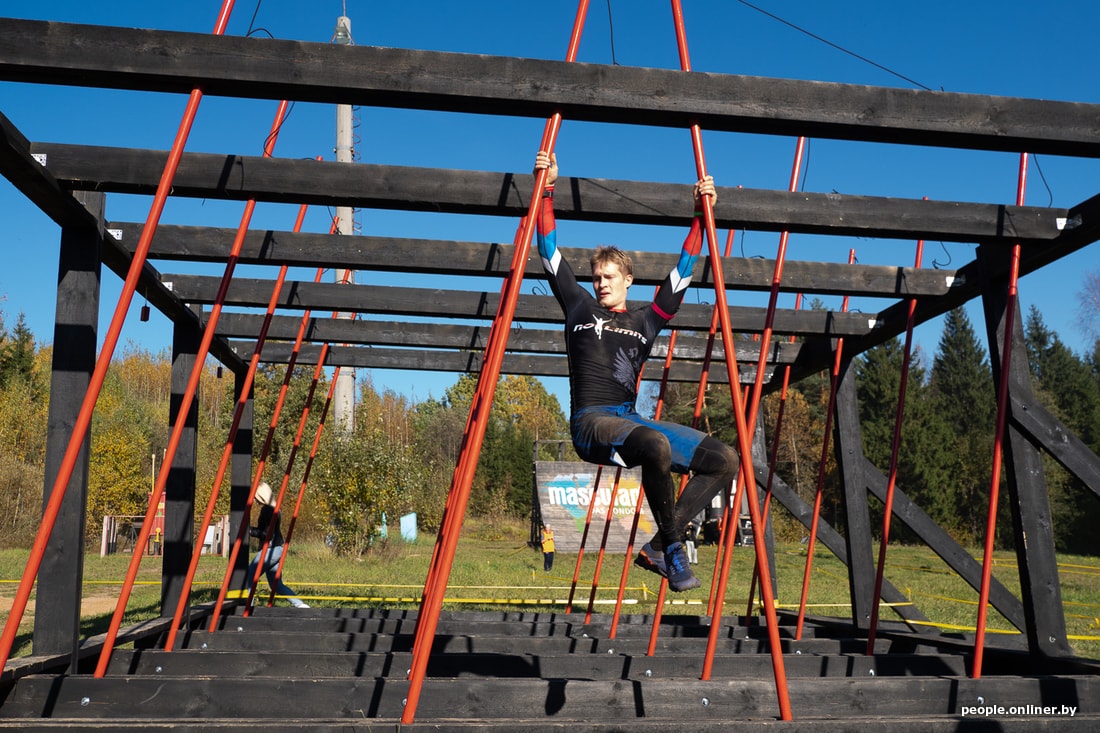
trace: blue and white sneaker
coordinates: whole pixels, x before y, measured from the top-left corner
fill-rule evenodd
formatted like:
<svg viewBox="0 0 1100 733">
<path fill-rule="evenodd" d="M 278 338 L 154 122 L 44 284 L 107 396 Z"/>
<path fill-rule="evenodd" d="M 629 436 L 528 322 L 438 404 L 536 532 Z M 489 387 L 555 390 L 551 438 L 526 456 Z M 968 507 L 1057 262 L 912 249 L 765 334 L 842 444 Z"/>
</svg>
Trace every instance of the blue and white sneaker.
<svg viewBox="0 0 1100 733">
<path fill-rule="evenodd" d="M 668 579 L 670 588 L 677 592 L 689 590 L 700 586 L 700 581 L 694 575 L 687 557 L 686 550 L 682 542 L 675 542 L 664 549 L 664 573 Z"/>
</svg>

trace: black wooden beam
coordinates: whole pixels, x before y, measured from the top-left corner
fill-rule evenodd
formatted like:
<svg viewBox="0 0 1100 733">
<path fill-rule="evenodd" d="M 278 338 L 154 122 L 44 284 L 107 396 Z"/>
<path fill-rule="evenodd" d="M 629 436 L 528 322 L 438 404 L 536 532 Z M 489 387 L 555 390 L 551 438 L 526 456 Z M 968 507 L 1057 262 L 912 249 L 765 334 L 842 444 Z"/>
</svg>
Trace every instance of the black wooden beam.
<svg viewBox="0 0 1100 733">
<path fill-rule="evenodd" d="M 404 321 L 376 321 L 310 317 L 303 338 L 308 342 L 454 350 L 483 351 L 487 343 L 489 327 L 451 324 Z M 564 339 L 560 328 L 517 327 L 512 329 L 507 345 L 509 352 L 537 353 L 565 355 Z M 215 333 L 228 339 L 256 339 L 266 316 L 252 313 L 222 312 Z M 681 333 L 677 339 L 674 358 L 701 361 L 706 354 L 707 338 L 701 334 Z M 269 341 L 294 341 L 302 318 L 290 316 L 273 316 L 266 335 Z M 771 344 L 769 351 L 769 364 L 792 363 L 802 345 L 785 340 Z M 756 363 L 759 357 L 758 343 L 739 339 L 736 357 L 741 364 Z M 667 354 L 669 337 L 663 334 L 655 340 L 650 357 L 661 359 Z M 724 350 L 719 338 L 712 348 L 712 359 L 717 362 L 724 361 Z"/>
<path fill-rule="evenodd" d="M 278 300 L 278 307 L 317 311 L 383 314 L 434 318 L 491 320 L 497 312 L 499 293 L 386 286 L 289 281 L 285 284 Z M 774 323 L 775 334 L 803 336 L 853 336 L 865 334 L 876 327 L 873 316 L 860 313 L 785 309 L 777 311 Z M 221 281 L 220 277 L 165 273 L 162 278 L 183 301 L 208 305 L 214 301 Z M 265 308 L 270 300 L 273 282 L 261 279 L 235 278 L 229 286 L 223 303 L 234 306 Z M 515 319 L 520 322 L 551 324 L 560 324 L 562 319 L 560 307 L 552 296 L 520 295 L 517 300 Z M 683 304 L 672 323 L 680 331 L 705 331 L 710 329 L 713 307 L 709 305 Z M 753 307 L 730 307 L 729 311 L 733 330 L 739 334 L 763 331 L 766 309 Z"/>
<path fill-rule="evenodd" d="M 325 360 L 326 365 L 359 368 L 466 373 L 478 373 L 481 367 L 482 352 L 437 349 L 389 348 L 362 346 L 330 346 Z M 502 374 L 522 375 L 544 377 L 568 377 L 568 361 L 564 355 L 509 352 L 505 356 L 501 370 Z M 698 384 L 703 370 L 700 361 L 680 359 L 673 362 L 669 374 L 669 381 Z M 286 342 L 265 342 L 260 359 L 267 364 L 288 364 L 294 345 Z M 296 360 L 297 365 L 316 365 L 322 347 L 315 344 L 306 344 L 300 347 Z M 715 368 L 712 364 L 707 381 L 714 384 L 728 384 L 728 376 L 725 368 Z M 650 362 L 645 381 L 659 381 L 662 377 L 661 361 L 655 357 Z M 255 349 L 255 341 L 234 341 L 231 345 L 243 356 L 251 356 Z M 741 369 L 738 375 L 742 384 L 752 383 L 755 376 L 755 363 Z M 765 372 L 765 379 L 770 381 L 775 371 L 769 366 Z"/>
<path fill-rule="evenodd" d="M 0 80 L 185 93 L 198 86 L 210 95 L 396 107 L 545 118 L 560 110 L 566 119 L 683 128 L 698 122 L 702 129 L 978 149 L 1100 157 L 1100 109 L 1099 105 L 756 77 L 450 53 L 79 25 L 7 18 L 0 21 Z"/>
<path fill-rule="evenodd" d="M 1100 458 L 1078 437 L 1034 398 L 1022 398 L 1018 394 L 1010 393 L 1009 397 L 1011 406 L 1009 419 L 1014 427 L 1028 436 L 1030 440 L 1046 451 L 1096 495 L 1100 499 Z"/>
<path fill-rule="evenodd" d="M 514 249 L 511 244 L 365 236 L 350 237 L 326 234 L 265 230 L 246 233 L 239 259 L 241 263 L 318 267 L 425 274 L 502 277 L 508 274 Z M 928 298 L 945 296 L 955 281 L 955 270 L 799 261 L 788 261 L 784 264 L 782 291 L 816 295 L 848 295 Z M 232 229 L 161 224 L 148 254 L 152 259 L 225 262 L 237 231 Z M 723 257 L 723 270 L 728 288 L 752 291 L 769 291 L 775 267 L 774 259 Z M 676 264 L 679 254 L 671 252 L 665 253 L 629 251 L 634 262 L 634 284 L 657 285 Z M 123 247 L 132 250 L 140 237 L 141 223 L 113 222 L 109 225 Z M 714 287 L 707 256 L 703 255 L 695 268 L 700 277 L 692 285 L 707 289 Z M 563 257 L 581 267 L 591 252 L 587 250 L 562 247 Z M 546 278 L 539 258 L 530 257 L 525 272 L 525 280 Z"/>
<path fill-rule="evenodd" d="M 201 153 L 184 154 L 173 182 L 174 196 L 437 212 L 519 217 L 526 214 L 534 180 L 530 174 L 361 164 Z M 972 242 L 1023 241 L 1049 242 L 1057 237 L 1069 213 L 1066 209 L 747 189 L 720 186 L 715 212 L 717 227 L 851 236 Z M 562 219 L 684 226 L 690 224 L 690 186 L 682 184 L 562 177 L 556 187 L 556 214 Z M 30 152 L 44 156 L 48 169 L 61 183 L 72 188 L 141 194 L 154 193 L 168 154 L 164 151 L 34 142 Z"/>
<path fill-rule="evenodd" d="M 946 564 L 976 591 L 981 588 L 982 567 L 970 552 L 961 546 L 938 524 L 907 496 L 900 487 L 895 487 L 893 498 L 893 515 L 904 523 Z M 991 579 L 990 604 L 1018 629 L 1025 629 L 1025 619 L 1023 605 L 995 576 Z M 867 491 L 885 505 L 887 478 L 879 467 L 864 457 L 863 475 L 867 480 Z"/>
</svg>

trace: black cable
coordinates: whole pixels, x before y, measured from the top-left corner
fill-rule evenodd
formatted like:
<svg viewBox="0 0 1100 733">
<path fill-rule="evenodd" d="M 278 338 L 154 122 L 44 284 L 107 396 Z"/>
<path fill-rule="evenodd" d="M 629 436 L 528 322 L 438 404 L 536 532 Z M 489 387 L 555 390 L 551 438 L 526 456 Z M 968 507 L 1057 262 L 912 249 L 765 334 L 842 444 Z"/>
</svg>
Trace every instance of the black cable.
<svg viewBox="0 0 1100 733">
<path fill-rule="evenodd" d="M 618 65 L 616 58 L 615 51 L 614 37 L 613 22 L 611 6 L 611 0 L 607 0 L 607 4 L 609 23 L 610 45 L 612 65 Z"/>
<path fill-rule="evenodd" d="M 1046 190 L 1048 194 L 1048 201 L 1047 208 L 1051 207 L 1053 204 L 1053 195 L 1052 190 L 1048 183 L 1044 173 L 1039 163 L 1038 156 L 1032 155 L 1031 158 L 1034 163 Z"/>
<path fill-rule="evenodd" d="M 924 85 L 889 68 L 860 55 L 813 33 L 797 25 L 744 0 L 737 0 L 742 4 L 788 26 L 793 29 L 840 51 L 901 79 L 922 89 L 932 91 L 930 87 Z"/>
</svg>

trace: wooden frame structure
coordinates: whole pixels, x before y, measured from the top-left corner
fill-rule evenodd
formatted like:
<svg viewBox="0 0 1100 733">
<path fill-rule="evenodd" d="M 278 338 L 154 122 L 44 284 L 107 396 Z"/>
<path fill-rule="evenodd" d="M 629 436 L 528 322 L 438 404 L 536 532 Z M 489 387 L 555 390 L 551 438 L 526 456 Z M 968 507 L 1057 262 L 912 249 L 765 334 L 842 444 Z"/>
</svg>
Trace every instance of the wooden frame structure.
<svg viewBox="0 0 1100 733">
<path fill-rule="evenodd" d="M 1100 105 L 1096 105 L 443 53 L 141 30 L 6 19 L 0 25 L 0 80 L 181 93 L 201 85 L 206 94 L 534 117 L 560 111 L 566 119 L 684 128 L 697 121 L 704 129 L 1100 158 Z M 716 210 L 717 226 L 765 231 L 978 243 L 978 258 L 952 271 L 789 261 L 783 289 L 813 294 L 863 294 L 891 302 L 876 314 L 780 310 L 774 332 L 800 340 L 774 344 L 768 363 L 791 366 L 794 380 L 829 368 L 834 338 L 844 337 L 846 362 L 838 395 L 835 446 L 844 479 L 846 533 L 823 526 L 820 539 L 849 564 L 854 625 L 866 627 L 874 574 L 867 497 L 884 495 L 885 479 L 862 455 L 852 357 L 905 331 L 908 298 L 916 298 L 919 324 L 979 296 L 986 308 L 990 342 L 1000 344 L 1008 250 L 1015 241 L 1023 245 L 1021 272 L 1027 274 L 1100 239 L 1100 194 L 1068 209 L 722 188 Z M 56 343 L 70 343 L 72 353 L 55 352 L 54 389 L 77 391 L 96 338 L 68 341 L 66 329 L 94 336 L 97 292 L 99 263 L 124 276 L 142 225 L 104 220 L 102 194 L 153 192 L 164 164 L 164 152 L 32 142 L 0 114 L 0 172 L 63 229 Z M 175 178 L 173 196 L 300 203 L 517 217 L 527 212 L 528 173 L 459 171 L 188 153 Z M 329 352 L 330 365 L 476 372 L 498 293 L 289 282 L 281 308 L 370 313 L 374 320 L 312 319 L 307 339 L 343 343 Z M 1033 401 L 1024 368 L 1015 368 L 1011 386 L 1009 485 L 1021 572 L 1021 598 L 995 585 L 990 602 L 1025 633 L 1031 655 L 1069 656 L 1045 486 L 1036 465 L 1041 449 L 1100 495 L 1100 459 Z M 246 241 L 241 262 L 500 278 L 511 257 L 511 245 L 256 231 Z M 176 261 L 216 262 L 226 257 L 233 231 L 164 224 L 154 240 L 140 291 L 176 324 L 174 372 L 181 369 L 218 284 L 215 278 L 158 271 Z M 559 219 L 684 226 L 687 218 L 668 204 L 686 198 L 683 185 L 564 177 L 557 186 Z M 521 296 L 504 373 L 565 376 L 558 309 L 549 295 Z M 59 652 L 72 644 L 73 598 L 80 598 L 76 556 L 59 554 L 40 579 L 39 607 L 55 609 L 36 630 L 36 650 Z M 895 513 L 972 586 L 980 581 L 980 566 L 900 492 Z M 671 380 L 689 382 L 699 378 L 710 307 L 685 305 L 676 321 L 681 333 Z M 238 375 L 255 339 L 261 316 L 240 312 L 223 315 L 211 353 Z M 169 491 L 172 536 L 165 557 L 165 599 L 178 580 L 179 552 L 190 551 L 189 502 L 186 484 Z M 732 257 L 723 267 L 730 291 L 768 291 L 773 262 Z M 286 362 L 298 317 L 277 316 L 262 354 L 266 362 Z M 263 308 L 271 292 L 267 280 L 237 278 L 226 304 Z M 636 253 L 637 283 L 656 283 L 671 268 L 674 255 Z M 764 309 L 735 306 L 729 309 L 735 332 L 749 334 L 763 330 Z M 55 537 L 82 538 L 81 494 L 75 491 Z M 775 498 L 807 525 L 809 508 L 778 481 Z M 50 450 L 64 441 L 65 405 L 51 403 Z M 738 345 L 739 363 L 756 364 L 751 340 Z M 994 362 L 1025 359 L 1019 337 L 1011 354 L 993 353 Z M 193 474 L 194 451 L 177 458 L 182 475 Z M 706 261 L 695 287 L 713 288 Z M 541 265 L 531 261 L 526 276 L 541 279 Z M 298 361 L 316 360 L 316 349 L 306 348 Z M 86 486 L 86 476 L 74 475 L 73 486 Z"/>
</svg>

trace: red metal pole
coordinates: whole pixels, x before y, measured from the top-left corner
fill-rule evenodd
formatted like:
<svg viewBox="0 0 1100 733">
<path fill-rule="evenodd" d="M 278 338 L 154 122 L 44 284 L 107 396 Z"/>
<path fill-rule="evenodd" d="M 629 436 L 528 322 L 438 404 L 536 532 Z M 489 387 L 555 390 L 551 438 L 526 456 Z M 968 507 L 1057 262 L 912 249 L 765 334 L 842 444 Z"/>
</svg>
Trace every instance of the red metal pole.
<svg viewBox="0 0 1100 733">
<path fill-rule="evenodd" d="M 785 366 L 779 405 L 772 437 L 773 444 L 772 451 L 769 461 L 769 469 L 762 514 L 762 518 L 766 526 L 769 516 L 773 479 L 775 475 L 779 448 L 782 424 L 788 392 L 790 373 L 790 365 Z M 754 563 L 754 568 L 748 598 L 746 616 L 752 616 L 757 583 L 760 570 L 760 566 Z M 797 293 L 794 309 L 796 312 L 800 309 L 802 294 Z M 795 338 L 792 334 L 790 341 L 794 343 Z"/>
<path fill-rule="evenodd" d="M 867 655 L 873 655 L 879 615 L 879 602 L 882 586 L 891 523 L 893 502 L 897 476 L 904 408 L 910 366 L 912 345 L 915 322 L 916 298 L 911 298 L 908 302 L 907 325 L 894 427 L 892 437 L 891 452 L 885 501 L 882 533 L 879 550 L 874 588 L 872 597 L 873 603 L 868 633 Z M 920 268 L 922 263 L 924 240 L 918 240 L 915 259 L 915 267 Z"/>
<path fill-rule="evenodd" d="M 830 389 L 825 416 L 825 425 L 816 486 L 815 499 L 807 550 L 807 554 L 796 626 L 796 639 L 801 639 L 817 535 L 831 432 L 831 428 L 840 368 L 843 358 L 844 338 L 838 338 L 831 375 Z M 843 298 L 842 312 L 847 312 L 849 296 Z M 849 263 L 854 262 L 855 250 L 850 250 Z"/>
<path fill-rule="evenodd" d="M 754 527 L 760 527 L 760 509 L 752 467 L 750 435 L 747 426 L 740 392 L 734 340 L 730 322 L 716 234 L 713 208 L 709 197 L 703 197 L 704 220 L 715 280 L 716 306 L 719 311 L 731 394 L 733 398 L 741 460 L 749 492 L 750 514 Z M 761 589 L 766 605 L 765 611 L 769 620 L 769 635 L 780 713 L 783 720 L 791 719 L 790 704 L 770 580 L 766 574 L 762 576 Z M 672 5 L 682 71 L 691 71 L 681 4 L 679 0 L 672 0 Z M 697 123 L 690 126 L 698 178 L 707 176 L 700 128 Z M 711 637 L 708 641 L 706 660 L 713 660 L 718 624 L 712 623 Z M 762 566 L 766 560 L 761 554 L 766 550 L 760 542 L 754 546 Z M 717 606 L 720 614 L 722 599 L 718 598 Z"/>
<path fill-rule="evenodd" d="M 1013 245 L 1004 320 L 1004 328 L 1000 380 L 998 387 L 998 403 L 987 527 L 983 553 L 982 581 L 980 590 L 972 677 L 978 680 L 981 676 L 989 595 L 990 591 L 1003 444 L 1008 410 L 1008 396 L 1011 356 L 1016 305 L 1017 300 L 1021 246 L 1019 242 Z M 1016 205 L 1023 206 L 1025 200 L 1028 166 L 1028 153 L 1022 153 L 1020 157 Z"/>
<path fill-rule="evenodd" d="M 29 558 L 15 595 L 0 641 L 0 670 L 7 663 L 51 534 L 91 422 L 95 406 L 120 336 L 121 330 L 146 261 L 149 249 L 168 196 L 203 94 L 201 89 L 195 88 L 191 93 L 161 176 L 146 222 L 136 248 L 118 301 L 67 446 L 50 492 Z M 224 0 L 212 35 L 223 35 L 235 0 Z"/>
<path fill-rule="evenodd" d="M 408 725 L 414 721 L 432 642 L 434 638 L 441 606 L 471 485 L 477 456 L 483 441 L 489 409 L 491 405 L 528 255 L 541 196 L 546 183 L 547 171 L 541 168 L 536 174 L 535 187 L 514 253 L 505 296 L 497 313 L 471 410 L 472 430 L 466 437 L 449 493 L 448 509 L 455 517 L 448 517 L 451 526 L 443 528 L 437 546 L 439 559 L 426 586 L 417 623 L 409 679 L 410 685 L 401 722 Z M 580 0 L 565 61 L 575 62 L 589 0 Z M 552 152 L 562 118 L 560 113 L 555 113 L 546 123 L 541 150 Z"/>
<path fill-rule="evenodd" d="M 708 339 L 698 385 L 691 427 L 698 429 L 704 404 L 715 340 L 719 325 L 719 315 L 716 307 L 712 312 L 712 318 L 708 334 Z M 654 656 L 663 610 L 663 606 L 667 593 L 667 580 L 662 580 L 659 586 L 647 650 L 647 656 Z M 710 594 L 708 598 L 708 614 L 713 605 L 713 599 L 717 584 L 717 563 L 712 578 Z M 730 255 L 735 236 L 734 230 L 730 229 L 727 234 L 725 253 L 726 258 Z M 680 493 L 684 490 L 688 476 L 681 476 Z"/>
<path fill-rule="evenodd" d="M 565 611 L 567 613 L 572 613 L 572 605 L 579 580 L 583 558 L 595 505 L 595 496 L 598 494 L 603 465 L 598 465 L 596 474 L 593 493 L 590 498 L 583 530 L 573 577 Z M 618 472 L 614 481 L 618 482 Z"/>
<path fill-rule="evenodd" d="M 103 646 L 95 673 L 96 679 L 104 676 L 143 555 L 141 551 L 145 546 L 152 531 L 154 517 L 171 469 L 171 460 L 178 448 L 186 422 L 186 417 L 197 391 L 209 350 L 240 253 L 255 206 L 255 199 L 249 199 L 246 204 L 240 225 L 227 260 L 225 269 L 196 353 L 196 358 L 178 408 L 177 419 L 169 438 L 166 450 L 167 459 L 163 462 L 152 492 L 142 528 L 137 540 Z M 279 104 L 271 130 L 265 144 L 264 157 L 270 157 L 286 114 L 288 102 L 284 100 Z"/>
<path fill-rule="evenodd" d="M 597 553 L 597 559 L 590 588 L 590 593 L 585 618 L 585 624 L 590 623 L 605 554 L 607 540 L 611 524 L 613 520 L 615 502 L 617 497 L 622 470 L 618 470 L 610 493 L 599 551 Z"/>
</svg>

